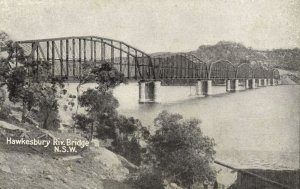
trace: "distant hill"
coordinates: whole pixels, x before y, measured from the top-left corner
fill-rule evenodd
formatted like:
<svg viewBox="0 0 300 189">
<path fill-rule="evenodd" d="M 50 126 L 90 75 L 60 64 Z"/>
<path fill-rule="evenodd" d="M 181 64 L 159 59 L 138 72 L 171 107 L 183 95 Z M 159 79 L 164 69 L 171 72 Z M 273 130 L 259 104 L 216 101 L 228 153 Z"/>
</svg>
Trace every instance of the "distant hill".
<svg viewBox="0 0 300 189">
<path fill-rule="evenodd" d="M 270 51 L 263 51 L 265 52 L 262 52 L 266 54 L 268 59 L 272 62 L 270 63 L 276 66 L 274 67 L 290 70 L 295 70 L 300 71 L 300 50 L 299 48 L 295 48 L 293 49 L 277 49 Z"/>
<path fill-rule="evenodd" d="M 188 52 L 193 54 L 205 62 L 213 62 L 222 59 L 229 60 L 234 64 L 238 64 L 240 63 L 256 61 L 261 63 L 266 64 L 271 67 L 280 68 L 287 70 L 296 70 L 300 71 L 300 48 L 288 49 L 284 49 L 262 50 L 256 50 L 250 47 L 247 47 L 240 43 L 231 42 L 225 41 L 221 41 L 214 45 L 201 45 L 198 49 L 194 51 Z M 152 56 L 159 55 L 161 56 L 173 54 L 169 52 L 164 53 L 160 52 L 158 53 L 153 53 Z"/>
<path fill-rule="evenodd" d="M 281 68 L 291 70 L 296 70 L 300 71 L 300 48 L 290 49 L 282 49 L 266 50 L 262 51 L 253 49 L 250 47 L 246 47 L 242 44 L 233 42 L 221 41 L 214 45 L 204 45 L 200 46 L 197 50 L 190 52 L 195 55 L 201 59 L 206 62 L 212 62 L 221 59 L 225 59 L 230 61 L 235 64 L 240 64 L 238 63 L 257 61 L 272 67 Z"/>
</svg>

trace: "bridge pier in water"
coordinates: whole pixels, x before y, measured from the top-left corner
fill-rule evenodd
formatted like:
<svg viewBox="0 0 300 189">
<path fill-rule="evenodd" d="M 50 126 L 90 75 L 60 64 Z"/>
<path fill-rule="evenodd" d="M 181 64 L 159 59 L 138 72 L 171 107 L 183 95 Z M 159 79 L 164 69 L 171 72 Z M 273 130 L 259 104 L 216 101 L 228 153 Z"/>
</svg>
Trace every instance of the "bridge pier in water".
<svg viewBox="0 0 300 189">
<path fill-rule="evenodd" d="M 211 95 L 212 93 L 212 80 L 198 80 L 196 84 L 196 95 Z"/>
<path fill-rule="evenodd" d="M 249 81 L 248 79 L 249 85 L 250 90 L 251 89 L 255 89 L 256 87 L 256 80 L 254 79 L 250 79 Z"/>
<path fill-rule="evenodd" d="M 257 87 L 261 87 L 262 85 L 262 79 L 257 79 Z"/>
<path fill-rule="evenodd" d="M 226 83 L 226 90 L 227 92 L 231 92 L 238 91 L 239 89 L 239 80 L 237 79 L 233 79 L 235 80 L 227 80 Z"/>
<path fill-rule="evenodd" d="M 275 85 L 275 79 L 270 79 L 270 85 L 273 86 Z"/>
<path fill-rule="evenodd" d="M 149 103 L 159 103 L 160 101 L 160 93 L 161 81 L 139 81 L 139 102 L 140 104 Z"/>
<path fill-rule="evenodd" d="M 247 79 L 245 79 L 245 89 L 249 89 L 249 80 Z"/>
<path fill-rule="evenodd" d="M 268 79 L 264 79 L 263 82 L 263 86 L 268 86 Z"/>
<path fill-rule="evenodd" d="M 201 95 L 202 93 L 201 88 L 202 90 L 202 82 L 201 81 L 197 81 L 195 87 L 196 95 Z"/>
</svg>

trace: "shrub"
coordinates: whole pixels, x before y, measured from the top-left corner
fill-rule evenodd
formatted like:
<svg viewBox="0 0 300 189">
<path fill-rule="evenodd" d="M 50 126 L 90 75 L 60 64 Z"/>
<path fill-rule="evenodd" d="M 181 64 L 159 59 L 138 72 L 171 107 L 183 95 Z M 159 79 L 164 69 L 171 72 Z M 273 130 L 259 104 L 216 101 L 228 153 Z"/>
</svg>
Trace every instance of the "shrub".
<svg viewBox="0 0 300 189">
<path fill-rule="evenodd" d="M 65 95 L 67 92 L 67 90 L 65 89 L 62 90 L 63 95 Z"/>
<path fill-rule="evenodd" d="M 73 115 L 73 119 L 75 122 L 76 127 L 86 132 L 90 132 L 91 128 L 91 126 L 92 122 L 94 121 L 85 115 L 83 114 L 79 114 L 77 115 Z"/>
<path fill-rule="evenodd" d="M 183 120 L 182 116 L 178 114 L 171 114 L 165 111 L 162 111 L 155 120 L 155 125 L 158 129 L 154 136 L 150 137 L 149 142 L 149 151 L 152 159 L 152 163 L 154 167 L 162 172 L 165 178 L 171 182 L 176 183 L 182 187 L 191 187 L 195 182 L 214 181 L 216 172 L 211 165 L 214 159 L 215 152 L 214 147 L 215 145 L 214 140 L 206 136 L 204 136 L 199 126 L 200 120 L 195 119 L 189 120 Z"/>
<path fill-rule="evenodd" d="M 133 182 L 135 186 L 139 189 L 164 189 L 163 178 L 163 177 L 160 171 L 151 169 L 149 168 L 142 168 L 138 175 L 137 180 L 136 178 Z"/>
<path fill-rule="evenodd" d="M 1 88 L 0 89 L 0 108 L 2 106 L 6 99 L 6 93 L 5 89 Z"/>
<path fill-rule="evenodd" d="M 123 156 L 132 163 L 139 166 L 141 164 L 142 158 L 142 154 L 145 153 L 145 149 L 141 147 L 138 140 L 134 137 L 130 139 L 129 138 L 117 139 L 112 142 L 112 148 L 111 150 Z"/>
<path fill-rule="evenodd" d="M 0 108 L 0 119 L 3 120 L 9 120 L 10 119 L 11 109 L 9 106 L 2 105 Z"/>
<path fill-rule="evenodd" d="M 60 126 L 60 121 L 58 111 L 57 92 L 55 86 L 43 86 L 42 88 L 37 91 L 35 97 L 37 101 L 37 104 L 36 104 L 39 108 L 39 112 L 37 113 L 37 117 L 41 124 L 43 128 L 51 130 L 57 130 Z"/>
</svg>

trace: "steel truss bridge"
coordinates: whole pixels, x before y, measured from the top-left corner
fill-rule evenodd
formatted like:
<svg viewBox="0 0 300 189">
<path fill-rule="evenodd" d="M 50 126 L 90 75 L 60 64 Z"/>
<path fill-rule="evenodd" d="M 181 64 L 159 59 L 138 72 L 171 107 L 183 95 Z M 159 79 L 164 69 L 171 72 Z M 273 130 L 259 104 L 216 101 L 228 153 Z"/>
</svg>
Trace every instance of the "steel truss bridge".
<svg viewBox="0 0 300 189">
<path fill-rule="evenodd" d="M 247 63 L 236 65 L 227 60 L 219 60 L 215 62 L 209 63 L 204 62 L 192 54 L 184 53 L 178 53 L 162 56 L 152 56 L 139 49 L 121 41 L 95 36 L 83 36 L 79 37 L 71 37 L 44 39 L 35 40 L 17 41 L 17 46 L 21 48 L 27 63 L 29 62 L 34 65 L 37 71 L 41 65 L 46 62 L 50 63 L 50 71 L 53 77 L 62 77 L 68 79 L 78 79 L 82 75 L 84 63 L 89 62 L 95 63 L 95 66 L 105 63 L 110 63 L 130 80 L 159 80 L 171 84 L 169 81 L 193 82 L 201 80 L 252 79 L 279 79 L 280 75 L 277 69 L 263 67 L 259 64 L 251 65 Z M 16 51 L 21 49 L 16 47 Z M 16 62 L 17 67 L 20 63 Z"/>
</svg>

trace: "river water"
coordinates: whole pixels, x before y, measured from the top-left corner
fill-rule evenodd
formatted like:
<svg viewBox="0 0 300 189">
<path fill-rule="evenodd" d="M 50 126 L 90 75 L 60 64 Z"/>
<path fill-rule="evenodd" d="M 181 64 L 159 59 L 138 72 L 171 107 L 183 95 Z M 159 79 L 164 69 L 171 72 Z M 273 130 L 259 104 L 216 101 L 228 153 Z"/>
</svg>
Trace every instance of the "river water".
<svg viewBox="0 0 300 189">
<path fill-rule="evenodd" d="M 204 134 L 214 138 L 216 144 L 216 159 L 220 161 L 238 168 L 288 169 L 299 169 L 300 105 L 300 85 L 291 85 L 271 86 L 248 90 L 242 90 L 232 93 L 225 93 L 225 86 L 213 86 L 213 96 L 196 96 L 194 87 L 177 87 L 165 86 L 161 87 L 161 104 L 138 104 L 138 83 L 131 83 L 119 87 L 114 90 L 114 94 L 120 102 L 119 112 L 122 114 L 135 117 L 141 120 L 144 125 L 153 128 L 153 120 L 162 110 L 166 110 L 170 112 L 182 114 L 186 118 L 199 118 L 202 122 L 200 126 Z M 218 179 L 225 183 L 229 184 L 233 178 L 228 179 L 229 171 L 222 169 L 223 177 L 221 173 Z"/>
<path fill-rule="evenodd" d="M 138 83 L 131 83 L 120 86 L 114 89 L 114 95 L 118 100 L 120 104 L 118 110 L 120 114 L 137 118 L 141 120 L 143 124 L 153 130 L 153 120 L 161 111 L 166 110 L 173 113 L 178 113 L 184 116 L 184 118 L 196 118 L 202 121 L 200 127 L 205 135 L 214 138 L 216 145 L 216 159 L 222 162 L 237 168 L 281 169 L 299 169 L 300 137 L 300 85 L 286 85 L 262 87 L 255 89 L 244 90 L 242 86 L 239 92 L 225 93 L 225 86 L 213 86 L 213 95 L 205 97 L 195 95 L 195 88 L 188 86 L 162 86 L 160 92 L 161 103 L 157 104 L 138 104 Z M 217 170 L 219 170 L 218 179 L 222 184 L 230 185 L 235 179 L 236 175 L 230 172 L 232 171 L 222 167 L 216 166 Z M 77 84 L 72 83 L 68 85 L 68 90 L 75 94 Z M 94 84 L 86 84 L 82 89 L 97 86 Z"/>
</svg>

